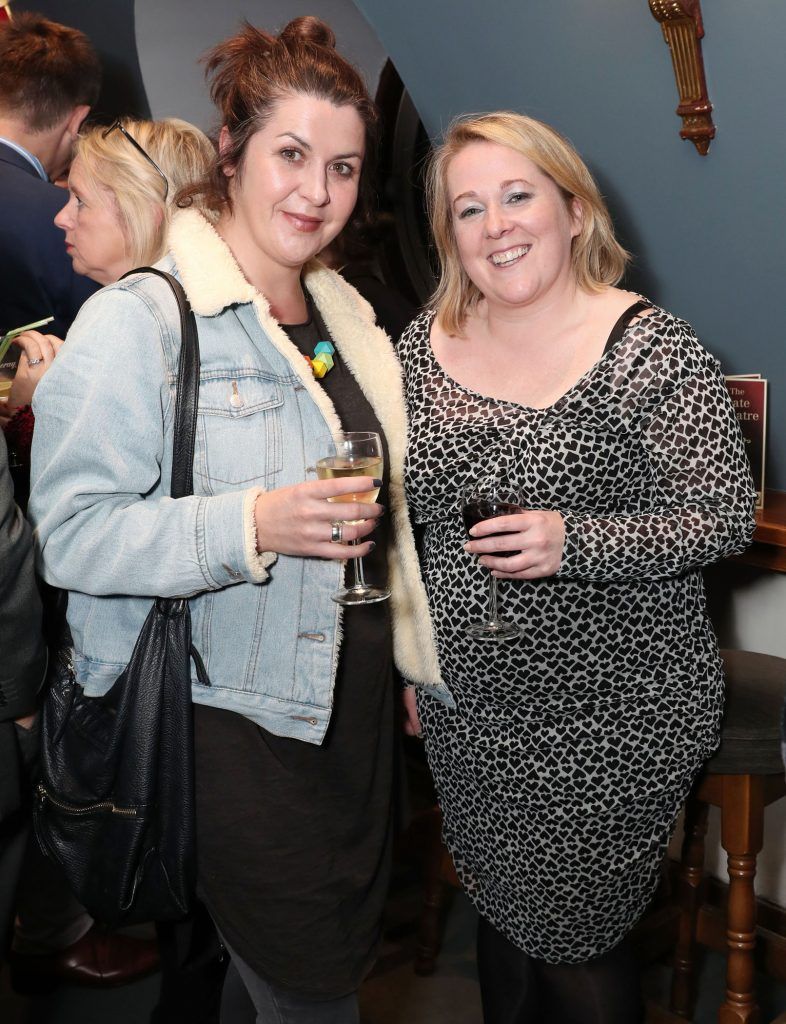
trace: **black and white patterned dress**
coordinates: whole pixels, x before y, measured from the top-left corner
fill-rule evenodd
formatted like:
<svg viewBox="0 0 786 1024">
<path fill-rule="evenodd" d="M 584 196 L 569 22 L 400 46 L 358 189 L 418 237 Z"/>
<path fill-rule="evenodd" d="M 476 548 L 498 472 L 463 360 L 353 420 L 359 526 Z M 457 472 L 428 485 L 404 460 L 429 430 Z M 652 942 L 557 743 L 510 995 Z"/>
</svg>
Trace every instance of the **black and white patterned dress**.
<svg viewBox="0 0 786 1024">
<path fill-rule="evenodd" d="M 482 915 L 526 953 L 553 963 L 583 962 L 615 946 L 631 927 L 650 900 L 674 822 L 696 772 L 717 745 L 722 699 L 721 663 L 705 607 L 700 567 L 746 547 L 753 531 L 753 487 L 738 427 L 717 361 L 701 347 L 688 324 L 652 306 L 642 318 L 621 318 L 602 358 L 557 403 L 540 410 L 482 396 L 450 379 L 433 356 L 429 338 L 433 311 L 415 319 L 399 341 L 411 421 L 405 484 L 411 513 L 423 536 L 421 556 L 444 680 L 456 699 L 455 711 L 423 692 L 417 697 L 428 755 L 444 815 L 444 834 L 463 884 Z M 487 572 L 467 553 L 458 497 L 463 485 L 494 470 L 521 489 L 527 507 L 559 510 L 565 519 L 566 545 L 558 575 L 534 581 L 500 581 L 500 615 L 524 626 L 524 637 L 501 642 L 469 638 L 462 627 L 485 616 Z"/>
</svg>

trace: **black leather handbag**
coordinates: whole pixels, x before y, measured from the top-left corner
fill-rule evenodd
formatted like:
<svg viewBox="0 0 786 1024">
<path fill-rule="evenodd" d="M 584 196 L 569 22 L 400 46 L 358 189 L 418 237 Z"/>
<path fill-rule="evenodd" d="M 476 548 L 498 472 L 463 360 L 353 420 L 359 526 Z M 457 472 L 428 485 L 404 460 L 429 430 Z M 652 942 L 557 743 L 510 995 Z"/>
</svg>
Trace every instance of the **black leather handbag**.
<svg viewBox="0 0 786 1024">
<path fill-rule="evenodd" d="M 63 632 L 53 664 L 43 709 L 41 767 L 34 812 L 35 833 L 44 852 L 61 865 L 76 896 L 96 920 L 111 925 L 180 918 L 190 911 L 195 885 L 194 766 L 190 666 L 192 658 L 201 681 L 208 683 L 202 661 L 192 644 L 189 604 L 186 598 L 156 598 L 146 619 L 126 668 L 103 697 L 87 697 L 76 680 L 71 654 L 71 638 L 63 617 Z M 177 383 L 171 496 L 181 497 L 192 493 L 192 471 L 199 379 L 199 353 L 196 323 L 182 287 L 173 277 L 151 268 L 140 269 L 166 278 L 178 302 L 182 336 Z"/>
</svg>

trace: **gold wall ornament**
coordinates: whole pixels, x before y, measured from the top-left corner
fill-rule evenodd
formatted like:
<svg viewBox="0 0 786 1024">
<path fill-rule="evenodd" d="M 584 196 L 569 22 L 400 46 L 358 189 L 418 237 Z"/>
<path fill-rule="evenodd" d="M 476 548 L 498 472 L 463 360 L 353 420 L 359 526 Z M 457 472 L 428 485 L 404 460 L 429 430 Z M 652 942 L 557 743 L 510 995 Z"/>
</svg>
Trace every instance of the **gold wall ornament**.
<svg viewBox="0 0 786 1024">
<path fill-rule="evenodd" d="M 648 0 L 651 12 L 661 26 L 665 40 L 670 49 L 680 100 L 676 113 L 684 120 L 679 136 L 694 143 L 700 155 L 706 155 L 716 130 L 711 114 L 713 107 L 708 99 L 701 44 L 704 33 L 700 0 Z"/>
</svg>

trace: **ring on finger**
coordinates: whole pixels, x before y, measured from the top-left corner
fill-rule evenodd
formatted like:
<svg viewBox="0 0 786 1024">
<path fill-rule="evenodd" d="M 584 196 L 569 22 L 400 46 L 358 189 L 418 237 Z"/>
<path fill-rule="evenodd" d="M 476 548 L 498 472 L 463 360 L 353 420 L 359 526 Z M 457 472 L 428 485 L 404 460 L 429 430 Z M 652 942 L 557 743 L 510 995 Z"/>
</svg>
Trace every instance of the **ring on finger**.
<svg viewBox="0 0 786 1024">
<path fill-rule="evenodd" d="M 343 539 L 343 524 L 338 522 L 331 523 L 331 537 L 330 539 L 332 543 L 342 543 Z"/>
<path fill-rule="evenodd" d="M 28 358 L 28 365 L 33 366 L 37 365 L 43 362 L 43 357 L 39 357 L 32 359 Z"/>
</svg>

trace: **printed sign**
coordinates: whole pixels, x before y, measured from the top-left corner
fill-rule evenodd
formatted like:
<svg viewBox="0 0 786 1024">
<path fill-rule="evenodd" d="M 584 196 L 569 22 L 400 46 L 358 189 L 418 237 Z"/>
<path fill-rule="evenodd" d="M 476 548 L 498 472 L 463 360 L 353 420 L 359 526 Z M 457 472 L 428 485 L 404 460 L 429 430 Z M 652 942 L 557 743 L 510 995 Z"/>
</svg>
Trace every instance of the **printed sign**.
<svg viewBox="0 0 786 1024">
<path fill-rule="evenodd" d="M 766 438 L 767 381 L 758 374 L 727 376 L 726 381 L 738 421 L 740 425 L 751 467 L 757 496 L 756 507 L 760 509 L 764 503 Z"/>
</svg>

